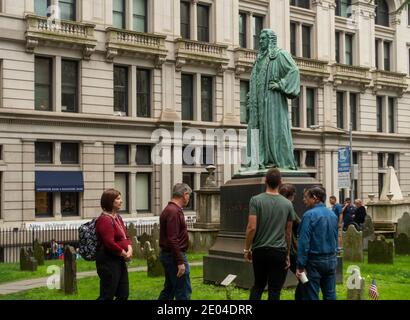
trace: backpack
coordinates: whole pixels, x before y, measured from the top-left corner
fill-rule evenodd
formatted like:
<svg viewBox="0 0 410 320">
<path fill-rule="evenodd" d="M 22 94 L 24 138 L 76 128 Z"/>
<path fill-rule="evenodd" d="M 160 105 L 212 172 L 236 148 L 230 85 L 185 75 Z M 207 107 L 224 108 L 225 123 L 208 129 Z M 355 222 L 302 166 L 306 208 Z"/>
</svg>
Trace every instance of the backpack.
<svg viewBox="0 0 410 320">
<path fill-rule="evenodd" d="M 78 230 L 79 232 L 79 253 L 83 258 L 85 260 L 90 261 L 94 261 L 96 258 L 97 248 L 97 244 L 96 223 L 98 218 L 91 219 L 92 220 L 81 225 Z"/>
</svg>

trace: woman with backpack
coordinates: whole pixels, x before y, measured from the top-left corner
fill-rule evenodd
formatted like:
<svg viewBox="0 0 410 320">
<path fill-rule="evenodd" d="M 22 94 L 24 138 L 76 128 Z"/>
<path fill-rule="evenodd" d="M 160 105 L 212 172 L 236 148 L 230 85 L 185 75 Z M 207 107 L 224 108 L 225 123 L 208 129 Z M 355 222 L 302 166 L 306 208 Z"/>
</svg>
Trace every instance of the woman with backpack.
<svg viewBox="0 0 410 320">
<path fill-rule="evenodd" d="M 97 273 L 100 279 L 100 295 L 97 300 L 113 300 L 114 296 L 118 300 L 128 300 L 129 291 L 128 272 L 126 262 L 130 260 L 132 256 L 132 250 L 131 241 L 129 237 L 124 223 L 118 212 L 122 205 L 121 193 L 117 190 L 113 189 L 108 189 L 101 195 L 101 207 L 103 211 L 101 215 L 96 222 L 97 247 L 96 260 Z"/>
</svg>

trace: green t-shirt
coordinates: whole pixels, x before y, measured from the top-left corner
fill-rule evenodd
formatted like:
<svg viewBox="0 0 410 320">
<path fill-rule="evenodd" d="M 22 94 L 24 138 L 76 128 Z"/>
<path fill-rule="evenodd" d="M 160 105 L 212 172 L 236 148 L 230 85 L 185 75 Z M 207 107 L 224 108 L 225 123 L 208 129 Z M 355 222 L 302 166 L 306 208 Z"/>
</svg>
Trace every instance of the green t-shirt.
<svg viewBox="0 0 410 320">
<path fill-rule="evenodd" d="M 287 199 L 281 195 L 273 195 L 265 193 L 262 193 L 251 198 L 249 207 L 250 209 L 250 215 L 256 215 L 257 221 L 257 227 L 255 236 L 253 241 L 252 248 L 253 250 L 257 248 L 264 247 L 281 248 L 286 249 L 287 247 L 285 236 L 285 229 L 288 221 L 293 221 L 297 218 L 292 203 Z"/>
</svg>

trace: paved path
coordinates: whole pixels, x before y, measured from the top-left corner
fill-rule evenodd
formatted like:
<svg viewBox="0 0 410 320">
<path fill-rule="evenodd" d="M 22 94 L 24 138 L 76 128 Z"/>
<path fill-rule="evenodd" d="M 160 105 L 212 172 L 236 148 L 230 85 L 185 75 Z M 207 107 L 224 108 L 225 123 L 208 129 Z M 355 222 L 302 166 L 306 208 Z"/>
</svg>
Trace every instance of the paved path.
<svg viewBox="0 0 410 320">
<path fill-rule="evenodd" d="M 44 277 L 42 278 L 30 279 L 26 280 L 22 280 L 14 282 L 0 284 L 0 295 L 11 294 L 32 289 L 43 287 L 47 287 L 47 281 L 48 277 Z M 96 270 L 92 271 L 82 272 L 77 272 L 77 279 L 97 276 Z M 147 267 L 140 266 L 142 267 L 135 267 L 127 269 L 130 272 L 139 272 L 146 271 Z M 193 262 L 189 264 L 192 266 L 202 266 L 202 262 Z"/>
</svg>

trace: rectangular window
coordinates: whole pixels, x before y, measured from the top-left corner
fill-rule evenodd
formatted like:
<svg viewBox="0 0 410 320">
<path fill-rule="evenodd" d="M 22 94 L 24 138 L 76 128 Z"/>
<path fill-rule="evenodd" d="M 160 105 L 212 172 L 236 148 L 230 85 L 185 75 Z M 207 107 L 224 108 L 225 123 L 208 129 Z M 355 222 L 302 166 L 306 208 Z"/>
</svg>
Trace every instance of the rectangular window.
<svg viewBox="0 0 410 320">
<path fill-rule="evenodd" d="M 384 153 L 379 153 L 377 154 L 378 158 L 378 167 L 379 169 L 383 169 L 384 167 Z"/>
<path fill-rule="evenodd" d="M 151 71 L 147 69 L 137 69 L 137 117 L 151 117 Z"/>
<path fill-rule="evenodd" d="M 391 59 L 390 55 L 391 49 L 391 42 L 384 41 L 384 70 L 386 71 L 390 71 L 391 69 Z"/>
<path fill-rule="evenodd" d="M 379 62 L 379 41 L 377 38 L 375 41 L 375 63 L 376 69 L 380 69 Z"/>
<path fill-rule="evenodd" d="M 79 162 L 79 144 L 77 143 L 61 143 L 61 147 L 60 160 L 62 164 L 78 164 Z"/>
<path fill-rule="evenodd" d="M 34 3 L 35 14 L 39 16 L 45 17 L 49 15 L 48 8 L 51 4 L 51 0 L 35 0 Z"/>
<path fill-rule="evenodd" d="M 345 64 L 349 65 L 353 65 L 353 35 L 349 34 L 346 34 L 345 37 Z"/>
<path fill-rule="evenodd" d="M 121 197 L 123 202 L 120 212 L 128 212 L 128 208 L 129 190 L 128 177 L 128 173 L 117 173 L 116 171 L 115 176 L 115 180 L 114 184 L 116 189 L 121 193 Z"/>
<path fill-rule="evenodd" d="M 306 101 L 307 105 L 306 106 L 307 126 L 308 128 L 313 125 L 315 125 L 315 89 L 311 88 L 307 88 L 306 91 Z"/>
<path fill-rule="evenodd" d="M 254 50 L 259 50 L 259 42 L 260 34 L 263 28 L 263 22 L 264 18 L 261 16 L 253 16 L 254 23 L 253 26 L 253 42 Z"/>
<path fill-rule="evenodd" d="M 181 37 L 184 39 L 190 39 L 190 3 L 185 1 L 181 1 L 180 4 L 180 15 L 181 22 L 180 20 Z"/>
<path fill-rule="evenodd" d="M 136 161 L 137 165 L 150 165 L 152 164 L 151 157 L 151 151 L 152 149 L 150 145 L 137 145 L 136 152 Z"/>
<path fill-rule="evenodd" d="M 291 100 L 291 110 L 292 126 L 295 127 L 300 127 L 300 97 L 296 97 L 296 98 Z"/>
<path fill-rule="evenodd" d="M 377 132 L 383 132 L 383 97 L 379 96 L 377 96 L 376 99 L 376 105 L 377 111 L 376 109 L 377 115 Z"/>
<path fill-rule="evenodd" d="M 387 165 L 388 167 L 392 167 L 396 169 L 396 158 L 394 153 L 388 153 L 387 161 Z"/>
<path fill-rule="evenodd" d="M 147 0 L 133 0 L 133 30 L 139 32 L 147 32 Z"/>
<path fill-rule="evenodd" d="M 302 28 L 302 56 L 306 58 L 311 58 L 311 27 L 309 26 L 303 25 Z"/>
<path fill-rule="evenodd" d="M 117 112 L 124 116 L 128 115 L 128 68 L 121 66 L 114 66 L 114 112 Z"/>
<path fill-rule="evenodd" d="M 49 164 L 53 163 L 53 143 L 51 142 L 35 142 L 35 163 L 45 163 Z"/>
<path fill-rule="evenodd" d="M 378 173 L 378 187 L 379 197 L 381 194 L 384 183 L 384 173 Z"/>
<path fill-rule="evenodd" d="M 206 165 L 204 166 L 216 164 L 215 163 L 215 151 L 214 146 L 203 146 L 201 152 L 201 165 Z"/>
<path fill-rule="evenodd" d="M 113 6 L 113 25 L 115 28 L 124 29 L 125 27 L 125 0 L 113 0 L 112 4 Z"/>
<path fill-rule="evenodd" d="M 247 113 L 247 106 L 249 87 L 249 81 L 240 80 L 240 123 L 245 124 L 247 123 L 248 114 Z"/>
<path fill-rule="evenodd" d="M 290 3 L 292 6 L 296 6 L 308 9 L 310 8 L 310 0 L 291 0 Z"/>
<path fill-rule="evenodd" d="M 291 53 L 294 57 L 295 56 L 297 55 L 296 44 L 297 40 L 296 39 L 296 23 L 291 22 L 290 25 L 290 45 Z"/>
<path fill-rule="evenodd" d="M 395 133 L 395 98 L 391 97 L 390 97 L 388 99 L 388 113 L 389 129 L 389 133 Z"/>
<path fill-rule="evenodd" d="M 352 12 L 350 6 L 351 8 L 352 1 L 350 0 L 336 0 L 336 5 L 335 12 L 336 16 L 342 16 L 340 17 L 350 18 Z"/>
<path fill-rule="evenodd" d="M 52 110 L 52 59 L 43 57 L 36 57 L 35 60 L 35 110 L 50 111 Z"/>
<path fill-rule="evenodd" d="M 345 93 L 343 92 L 337 92 L 337 127 L 341 129 L 344 129 L 344 113 L 345 115 L 344 101 Z"/>
<path fill-rule="evenodd" d="M 193 75 L 187 74 L 182 74 L 181 81 L 181 92 L 182 114 L 182 120 L 193 120 L 194 111 L 193 100 Z"/>
<path fill-rule="evenodd" d="M 201 121 L 209 121 L 209 122 L 213 121 L 213 78 L 208 76 L 201 76 Z"/>
<path fill-rule="evenodd" d="M 194 180 L 195 174 L 193 173 L 183 172 L 183 183 L 186 183 L 193 191 L 195 188 Z M 192 193 L 188 204 L 186 207 L 187 210 L 194 210 L 195 204 L 194 198 L 194 194 Z"/>
<path fill-rule="evenodd" d="M 294 158 L 296 162 L 298 168 L 299 166 L 300 168 L 301 160 L 300 162 L 301 158 L 300 150 L 294 150 Z"/>
<path fill-rule="evenodd" d="M 136 199 L 137 211 L 144 212 L 150 212 L 151 210 L 151 173 L 137 173 L 136 176 Z"/>
<path fill-rule="evenodd" d="M 76 1 L 74 0 L 59 0 L 58 2 L 60 10 L 60 15 L 62 20 L 66 20 L 75 21 L 76 19 Z"/>
<path fill-rule="evenodd" d="M 306 151 L 306 156 L 305 163 L 306 167 L 316 167 L 316 152 L 314 151 Z"/>
<path fill-rule="evenodd" d="M 62 60 L 61 73 L 61 81 L 62 85 L 61 90 L 61 112 L 78 112 L 78 62 L 70 60 Z"/>
<path fill-rule="evenodd" d="M 358 102 L 358 94 L 354 93 L 350 93 L 350 119 L 352 123 L 352 129 L 353 131 L 357 131 L 358 129 L 357 118 L 358 120 L 358 112 L 357 108 Z"/>
<path fill-rule="evenodd" d="M 407 12 L 408 26 L 410 26 L 410 2 L 407 6 Z"/>
<path fill-rule="evenodd" d="M 335 59 L 337 63 L 341 63 L 340 52 L 340 46 L 341 36 L 341 32 L 337 31 L 336 33 L 335 31 Z"/>
<path fill-rule="evenodd" d="M 38 217 L 49 217 L 53 215 L 53 193 L 41 192 L 35 192 L 35 216 Z"/>
<path fill-rule="evenodd" d="M 75 216 L 79 215 L 79 194 L 75 192 L 63 192 L 60 194 L 61 198 L 61 212 L 62 216 Z"/>
<path fill-rule="evenodd" d="M 197 7 L 197 25 L 198 23 L 197 30 L 197 37 L 199 41 L 208 42 L 209 42 L 209 15 L 210 7 L 205 5 L 202 5 L 198 4 Z"/>
<path fill-rule="evenodd" d="M 239 13 L 239 41 L 240 47 L 245 48 L 246 48 L 247 43 L 246 42 L 247 35 L 246 31 L 247 27 L 246 21 L 247 17 L 246 13 Z"/>
<path fill-rule="evenodd" d="M 118 165 L 128 165 L 129 163 L 129 146 L 127 145 L 116 145 L 114 146 L 115 158 L 115 164 Z"/>
</svg>

